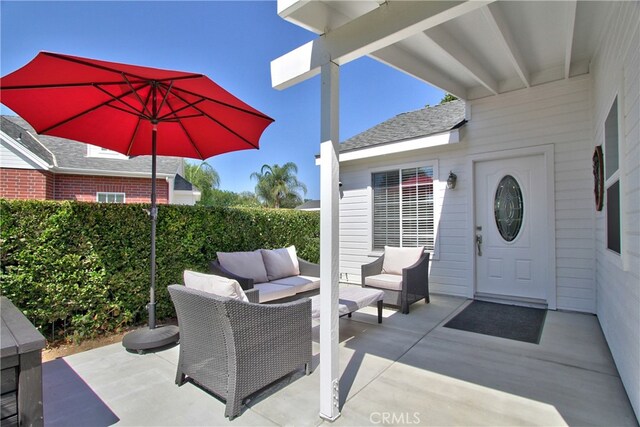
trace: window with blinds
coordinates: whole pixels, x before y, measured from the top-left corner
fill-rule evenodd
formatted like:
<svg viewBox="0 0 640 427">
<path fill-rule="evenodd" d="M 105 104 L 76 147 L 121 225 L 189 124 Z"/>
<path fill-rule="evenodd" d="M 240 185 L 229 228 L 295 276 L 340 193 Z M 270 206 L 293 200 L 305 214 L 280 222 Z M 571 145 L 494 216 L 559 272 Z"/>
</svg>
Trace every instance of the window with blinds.
<svg viewBox="0 0 640 427">
<path fill-rule="evenodd" d="M 434 209 L 433 186 L 433 167 L 420 167 L 372 173 L 373 203 L 373 250 L 383 250 L 385 245 L 401 247 L 408 247 L 425 246 L 428 251 L 434 251 Z"/>
</svg>

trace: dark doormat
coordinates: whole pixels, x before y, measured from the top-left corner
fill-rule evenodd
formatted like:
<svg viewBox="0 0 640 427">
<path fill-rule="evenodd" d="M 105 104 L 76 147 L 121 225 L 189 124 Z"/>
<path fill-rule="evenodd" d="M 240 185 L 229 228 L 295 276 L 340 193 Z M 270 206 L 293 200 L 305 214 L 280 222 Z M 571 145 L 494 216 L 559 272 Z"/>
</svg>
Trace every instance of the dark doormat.
<svg viewBox="0 0 640 427">
<path fill-rule="evenodd" d="M 43 398 L 44 427 L 107 427 L 116 423 L 120 420 L 99 397 L 66 362 L 64 359 L 56 359 L 42 364 Z"/>
<path fill-rule="evenodd" d="M 488 335 L 531 343 L 538 344 L 541 336 L 547 310 L 534 308 L 494 303 L 475 300 L 446 324 L 444 326 L 450 328 Z"/>
</svg>

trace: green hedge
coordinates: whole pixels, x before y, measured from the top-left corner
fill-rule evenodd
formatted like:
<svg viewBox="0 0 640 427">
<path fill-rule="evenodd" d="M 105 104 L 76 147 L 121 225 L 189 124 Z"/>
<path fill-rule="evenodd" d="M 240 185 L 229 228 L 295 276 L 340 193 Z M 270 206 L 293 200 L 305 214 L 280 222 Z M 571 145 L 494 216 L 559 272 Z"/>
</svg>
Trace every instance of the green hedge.
<svg viewBox="0 0 640 427">
<path fill-rule="evenodd" d="M 149 205 L 35 201 L 0 201 L 0 292 L 14 303 L 50 339 L 72 338 L 76 342 L 147 320 L 146 306 L 149 296 L 150 220 L 145 211 Z M 319 258 L 319 217 L 317 212 L 252 208 L 220 208 L 165 205 L 159 207 L 157 230 L 157 317 L 161 319 L 176 316 L 166 289 L 167 285 L 181 282 L 184 268 L 205 272 L 217 251 L 242 251 L 295 245 L 300 257 L 317 263 Z"/>
</svg>

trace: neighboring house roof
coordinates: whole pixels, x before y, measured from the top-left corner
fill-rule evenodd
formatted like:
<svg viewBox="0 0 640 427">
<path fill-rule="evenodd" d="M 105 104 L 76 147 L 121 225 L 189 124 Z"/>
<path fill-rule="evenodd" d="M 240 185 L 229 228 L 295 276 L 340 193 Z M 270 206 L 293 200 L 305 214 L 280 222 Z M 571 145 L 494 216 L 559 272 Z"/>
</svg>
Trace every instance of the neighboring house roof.
<svg viewBox="0 0 640 427">
<path fill-rule="evenodd" d="M 30 151 L 48 163 L 60 169 L 56 172 L 70 172 L 74 170 L 98 173 L 102 172 L 121 173 L 125 175 L 134 173 L 138 175 L 143 174 L 151 174 L 151 156 L 142 156 L 123 158 L 87 157 L 88 145 L 77 141 L 46 135 L 37 135 L 34 129 L 23 119 L 17 116 L 3 116 L 1 122 L 2 130 L 14 139 L 22 134 L 20 142 Z M 157 174 L 162 175 L 173 175 L 181 170 L 183 159 L 178 157 L 157 156 Z M 36 140 L 28 134 L 36 135 Z"/>
<path fill-rule="evenodd" d="M 194 188 L 193 184 L 186 180 L 185 178 L 178 174 L 176 174 L 174 182 L 174 190 L 179 191 L 192 191 L 195 189 Z M 198 188 L 194 190 L 198 191 Z"/>
<path fill-rule="evenodd" d="M 18 143 L 49 165 L 54 165 L 54 159 L 53 154 L 49 151 L 33 137 L 28 133 L 26 129 L 15 123 L 6 116 L 1 116 L 0 127 L 1 130 Z"/>
<path fill-rule="evenodd" d="M 319 210 L 320 208 L 320 200 L 309 200 L 304 203 L 303 204 L 296 207 L 295 208 L 295 209 L 300 210 Z"/>
<path fill-rule="evenodd" d="M 459 128 L 466 123 L 465 116 L 465 102 L 459 100 L 400 114 L 373 127 L 345 141 L 340 144 L 340 152 L 349 151 L 384 144 L 428 136 Z"/>
</svg>

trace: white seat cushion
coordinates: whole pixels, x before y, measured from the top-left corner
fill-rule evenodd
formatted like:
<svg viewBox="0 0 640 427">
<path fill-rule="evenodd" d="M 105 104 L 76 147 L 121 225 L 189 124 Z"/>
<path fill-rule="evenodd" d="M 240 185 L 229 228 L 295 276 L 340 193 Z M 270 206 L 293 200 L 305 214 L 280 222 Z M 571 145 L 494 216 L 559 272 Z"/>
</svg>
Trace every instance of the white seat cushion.
<svg viewBox="0 0 640 427">
<path fill-rule="evenodd" d="M 316 277 L 298 275 L 274 280 L 270 283 L 281 285 L 290 286 L 294 287 L 297 293 L 309 291 L 320 288 L 320 279 Z"/>
<path fill-rule="evenodd" d="M 402 270 L 416 263 L 422 255 L 424 251 L 424 247 L 412 247 L 402 248 L 385 246 L 383 265 L 382 270 L 383 273 L 402 275 Z"/>
<path fill-rule="evenodd" d="M 297 257 L 295 246 L 290 246 L 290 247 L 272 250 L 268 250 L 262 249 L 261 252 L 268 279 L 270 281 L 291 276 L 296 276 L 300 274 L 299 263 Z"/>
<path fill-rule="evenodd" d="M 257 284 L 254 284 L 254 289 L 258 289 L 259 293 L 259 302 L 261 303 L 278 299 L 292 296 L 296 294 L 295 288 L 291 286 L 278 285 L 271 283 L 261 283 Z"/>
<path fill-rule="evenodd" d="M 188 270 L 185 270 L 183 274 L 184 283 L 187 288 L 191 288 L 221 296 L 236 299 L 247 302 L 249 301 L 245 294 L 239 283 L 235 280 L 215 275 L 202 273 Z"/>
<path fill-rule="evenodd" d="M 378 275 L 369 276 L 365 277 L 365 285 L 374 287 L 379 288 L 393 290 L 402 290 L 402 276 L 400 275 L 383 273 Z"/>
<path fill-rule="evenodd" d="M 268 280 L 262 256 L 260 250 L 249 252 L 217 252 L 217 258 L 223 268 L 236 275 L 245 278 L 252 278 L 255 283 L 267 282 Z"/>
<path fill-rule="evenodd" d="M 380 290 L 368 288 L 363 288 L 359 286 L 347 286 L 349 287 L 339 289 L 339 301 L 338 312 L 340 316 L 351 313 L 376 302 L 384 299 L 384 292 Z M 312 318 L 319 318 L 321 309 L 320 304 L 320 296 L 319 295 L 311 297 L 312 305 Z"/>
</svg>

